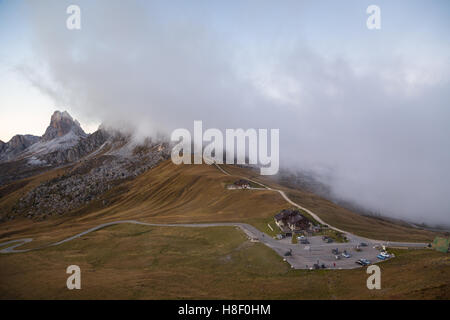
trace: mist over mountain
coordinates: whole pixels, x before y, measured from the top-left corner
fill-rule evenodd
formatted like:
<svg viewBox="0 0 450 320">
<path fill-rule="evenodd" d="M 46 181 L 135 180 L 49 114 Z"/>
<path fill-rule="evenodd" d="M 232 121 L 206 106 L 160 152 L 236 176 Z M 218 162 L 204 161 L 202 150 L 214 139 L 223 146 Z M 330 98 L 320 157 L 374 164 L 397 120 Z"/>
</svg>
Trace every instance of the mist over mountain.
<svg viewBox="0 0 450 320">
<path fill-rule="evenodd" d="M 19 68 L 24 76 L 59 105 L 67 105 L 88 117 L 96 119 L 114 127 L 134 131 L 137 136 L 154 136 L 159 133 L 168 134 L 177 127 L 192 130 L 193 120 L 202 120 L 206 128 L 280 128 L 280 164 L 284 168 L 311 172 L 317 180 L 329 186 L 332 196 L 351 201 L 387 216 L 432 224 L 450 224 L 450 150 L 448 146 L 450 116 L 449 61 L 445 55 L 426 60 L 416 52 L 398 50 L 395 37 L 379 56 L 350 54 L 351 50 L 338 53 L 319 51 L 303 34 L 292 29 L 293 22 L 302 20 L 301 2 L 293 2 L 265 11 L 255 11 L 249 3 L 236 5 L 227 15 L 239 32 L 226 30 L 212 23 L 214 17 L 207 5 L 201 15 L 186 4 L 183 15 L 165 11 L 158 2 L 130 1 L 126 11 L 120 9 L 118 1 L 79 1 L 83 15 L 82 30 L 75 32 L 66 29 L 64 11 L 70 2 L 62 1 L 45 6 L 28 3 L 33 34 L 33 51 L 38 63 L 26 62 Z M 263 29 L 264 21 L 283 20 L 276 31 Z M 56 137 L 66 129 L 50 127 L 47 137 Z M 380 34 L 366 41 L 383 44 Z M 252 17 L 252 23 L 246 23 L 248 15 Z"/>
<path fill-rule="evenodd" d="M 77 120 L 73 119 L 67 111 L 55 111 L 51 117 L 50 123 L 42 136 L 17 135 L 7 143 L 0 144 L 0 198 L 28 184 L 27 179 L 17 182 L 22 179 L 49 173 L 56 169 L 64 172 L 26 191 L 9 210 L 4 210 L 0 215 L 0 222 L 10 221 L 20 217 L 41 221 L 53 216 L 62 215 L 96 201 L 115 186 L 135 178 L 168 158 L 170 153 L 167 145 L 160 141 L 154 141 L 147 139 L 138 145 L 129 134 L 103 126 L 91 134 L 86 134 Z M 101 205 L 106 206 L 109 201 L 103 200 Z"/>
</svg>

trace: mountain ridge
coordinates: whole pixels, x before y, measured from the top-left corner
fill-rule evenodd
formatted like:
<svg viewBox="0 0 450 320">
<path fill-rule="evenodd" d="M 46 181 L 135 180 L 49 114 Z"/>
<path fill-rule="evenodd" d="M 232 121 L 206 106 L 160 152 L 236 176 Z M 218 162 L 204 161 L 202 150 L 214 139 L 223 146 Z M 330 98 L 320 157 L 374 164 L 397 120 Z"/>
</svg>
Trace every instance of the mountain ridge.
<svg viewBox="0 0 450 320">
<path fill-rule="evenodd" d="M 39 141 L 40 137 L 28 134 L 23 135 L 17 134 L 12 137 L 7 143 L 1 142 L 0 145 L 0 162 L 10 161 L 20 154 L 22 152 L 31 146 Z"/>
<path fill-rule="evenodd" d="M 51 169 L 60 166 L 72 163 L 80 159 L 86 155 L 94 151 L 107 141 L 109 137 L 108 131 L 100 129 L 91 134 L 86 134 L 80 125 L 78 121 L 73 119 L 67 111 L 62 112 L 57 110 L 52 114 L 49 125 L 42 136 L 22 135 L 16 135 L 7 144 L 0 144 L 0 185 L 31 176 Z"/>
</svg>

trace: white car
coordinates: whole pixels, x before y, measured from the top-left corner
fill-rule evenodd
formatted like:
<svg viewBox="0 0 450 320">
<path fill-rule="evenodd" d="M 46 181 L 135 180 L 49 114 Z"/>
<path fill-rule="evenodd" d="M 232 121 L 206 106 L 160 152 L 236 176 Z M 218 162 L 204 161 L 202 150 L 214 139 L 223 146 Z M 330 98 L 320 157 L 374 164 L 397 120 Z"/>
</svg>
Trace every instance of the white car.
<svg viewBox="0 0 450 320">
<path fill-rule="evenodd" d="M 391 257 L 389 253 L 388 255 L 388 253 L 384 251 L 382 252 L 381 253 L 377 255 L 377 258 L 381 260 L 385 260 Z"/>
</svg>

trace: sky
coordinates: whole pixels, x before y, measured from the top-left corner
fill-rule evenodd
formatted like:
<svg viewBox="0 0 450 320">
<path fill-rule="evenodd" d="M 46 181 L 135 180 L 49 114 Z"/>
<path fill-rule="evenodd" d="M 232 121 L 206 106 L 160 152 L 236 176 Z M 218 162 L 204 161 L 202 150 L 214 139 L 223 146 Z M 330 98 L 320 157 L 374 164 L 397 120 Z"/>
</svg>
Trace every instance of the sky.
<svg viewBox="0 0 450 320">
<path fill-rule="evenodd" d="M 443 0 L 420 1 L 416 0 L 267 1 L 259 0 L 225 1 L 75 1 L 22 1 L 0 0 L 0 140 L 7 141 L 16 133 L 43 134 L 54 109 L 67 110 L 90 133 L 102 123 L 135 130 L 140 137 L 160 132 L 168 134 L 176 128 L 192 128 L 194 120 L 201 120 L 207 128 L 280 128 L 280 159 L 282 167 L 314 172 L 320 180 L 330 185 L 335 195 L 392 217 L 433 224 L 450 224 L 450 143 L 450 112 L 449 108 L 450 44 L 450 2 Z M 71 3 L 81 7 L 81 30 L 68 30 L 66 9 Z M 381 8 L 381 30 L 368 30 L 366 8 L 373 3 Z"/>
</svg>

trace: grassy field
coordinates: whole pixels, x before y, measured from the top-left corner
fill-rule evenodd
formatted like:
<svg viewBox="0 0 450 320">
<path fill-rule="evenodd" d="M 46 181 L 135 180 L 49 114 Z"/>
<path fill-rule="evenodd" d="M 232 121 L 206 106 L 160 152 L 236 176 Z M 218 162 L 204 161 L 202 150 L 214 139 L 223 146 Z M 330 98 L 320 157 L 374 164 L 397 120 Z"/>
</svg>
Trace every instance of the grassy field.
<svg viewBox="0 0 450 320">
<path fill-rule="evenodd" d="M 383 290 L 376 292 L 368 291 L 365 286 L 365 270 L 347 271 L 294 271 L 270 249 L 261 244 L 248 242 L 242 233 L 232 228 L 191 229 L 183 228 L 152 228 L 139 226 L 121 225 L 101 230 L 60 246 L 27 253 L 0 255 L 0 298 L 85 298 L 89 299 L 100 298 L 197 298 L 287 299 L 382 298 L 449 298 L 448 256 L 431 251 L 401 251 L 396 259 L 383 263 Z M 133 180 L 120 184 L 86 206 L 61 217 L 53 217 L 41 222 L 20 218 L 0 224 L 0 242 L 21 238 L 34 238 L 33 242 L 26 244 L 21 248 L 31 248 L 58 241 L 105 222 L 133 219 L 146 222 L 166 223 L 215 222 L 247 222 L 272 236 L 279 233 L 273 221 L 274 213 L 291 206 L 276 192 L 260 190 L 226 190 L 226 184 L 243 176 L 250 177 L 285 191 L 295 201 L 315 212 L 326 222 L 352 232 L 377 239 L 413 241 L 431 241 L 435 233 L 358 215 L 310 193 L 286 188 L 265 177 L 252 177 L 253 172 L 242 168 L 225 166 L 234 176 L 227 176 L 213 166 L 202 165 L 178 166 L 166 161 Z M 9 212 L 19 198 L 35 185 L 64 173 L 63 167 L 0 189 L 0 213 Z M 82 268 L 82 291 L 68 291 L 65 286 L 67 265 L 76 264 Z M 270 222 L 274 232 L 267 228 Z"/>
<path fill-rule="evenodd" d="M 294 270 L 270 249 L 261 244 L 248 241 L 242 232 L 232 227 L 202 228 L 157 228 L 133 225 L 117 225 L 100 230 L 60 246 L 27 253 L 0 255 L 0 299 L 7 299 L 234 299 L 436 299 L 450 299 L 450 259 L 448 255 L 429 250 L 395 250 L 396 258 L 380 264 L 382 272 L 382 289 L 371 291 L 366 288 L 367 275 L 365 269 L 332 271 L 323 270 L 313 271 Z M 65 269 L 72 263 L 81 267 L 81 290 L 67 290 Z"/>
</svg>

